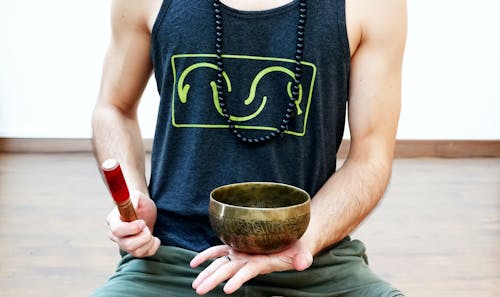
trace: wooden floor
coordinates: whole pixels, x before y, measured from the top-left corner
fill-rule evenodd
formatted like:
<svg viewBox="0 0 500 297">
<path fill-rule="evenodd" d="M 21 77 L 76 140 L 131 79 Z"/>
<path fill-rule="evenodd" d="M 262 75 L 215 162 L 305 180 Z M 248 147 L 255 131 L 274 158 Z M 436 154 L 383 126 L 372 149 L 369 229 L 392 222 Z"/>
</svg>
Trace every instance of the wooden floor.
<svg viewBox="0 0 500 297">
<path fill-rule="evenodd" d="M 500 296 L 500 158 L 494 159 L 398 159 L 395 163 L 391 185 L 382 203 L 353 236 L 367 243 L 370 262 L 373 269 L 386 279 L 405 292 L 407 296 L 424 297 L 448 296 L 459 297 L 489 297 Z M 86 296 L 95 288 L 102 285 L 114 268 L 118 258 L 117 250 L 107 238 L 107 231 L 104 219 L 112 204 L 97 171 L 91 154 L 0 154 L 0 296 Z"/>
</svg>

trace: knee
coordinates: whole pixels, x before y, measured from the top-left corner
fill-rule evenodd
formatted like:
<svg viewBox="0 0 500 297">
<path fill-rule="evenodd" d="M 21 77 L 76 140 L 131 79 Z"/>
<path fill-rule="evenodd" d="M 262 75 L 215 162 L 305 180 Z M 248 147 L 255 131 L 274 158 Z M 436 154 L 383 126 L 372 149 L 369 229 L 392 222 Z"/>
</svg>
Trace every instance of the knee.
<svg viewBox="0 0 500 297">
<path fill-rule="evenodd" d="M 398 290 L 394 288 L 390 288 L 389 290 L 379 295 L 376 296 L 381 297 L 405 297 L 405 295 L 401 292 Z"/>
<path fill-rule="evenodd" d="M 355 293 L 348 296 L 352 296 L 375 297 L 405 297 L 405 295 L 400 291 L 389 284 L 385 282 L 379 282 L 381 283 L 373 284 L 355 292 L 352 293 Z"/>
</svg>

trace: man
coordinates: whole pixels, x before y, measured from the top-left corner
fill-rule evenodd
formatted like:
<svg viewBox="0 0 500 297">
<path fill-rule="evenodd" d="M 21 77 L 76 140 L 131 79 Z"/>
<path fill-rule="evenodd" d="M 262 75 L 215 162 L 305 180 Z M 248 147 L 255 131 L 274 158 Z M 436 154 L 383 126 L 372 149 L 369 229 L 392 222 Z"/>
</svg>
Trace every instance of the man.
<svg viewBox="0 0 500 297">
<path fill-rule="evenodd" d="M 224 293 L 245 296 L 403 296 L 400 292 L 378 278 L 368 269 L 362 243 L 347 237 L 374 208 L 385 191 L 391 172 L 396 130 L 400 110 L 401 70 L 406 34 L 406 2 L 401 0 L 338 0 L 212 1 L 179 0 L 163 1 L 112 0 L 112 38 L 104 64 L 102 85 L 93 116 L 94 145 L 97 160 L 101 162 L 108 158 L 119 159 L 130 189 L 135 189 L 133 197 L 140 220 L 128 223 L 120 221 L 116 208 L 107 217 L 111 238 L 124 253 L 117 271 L 103 288 L 96 291 L 93 296 L 220 296 Z M 310 225 L 302 238 L 283 252 L 269 255 L 246 255 L 221 244 L 210 229 L 207 213 L 209 191 L 217 186 L 244 181 L 270 181 L 287 183 L 306 189 L 312 196 Z M 153 70 L 161 97 L 157 126 L 153 147 L 151 182 L 146 184 L 143 146 L 137 118 L 137 109 L 142 92 Z M 348 109 L 351 143 L 349 155 L 342 167 L 336 171 L 336 155 L 343 133 L 346 105 Z"/>
</svg>

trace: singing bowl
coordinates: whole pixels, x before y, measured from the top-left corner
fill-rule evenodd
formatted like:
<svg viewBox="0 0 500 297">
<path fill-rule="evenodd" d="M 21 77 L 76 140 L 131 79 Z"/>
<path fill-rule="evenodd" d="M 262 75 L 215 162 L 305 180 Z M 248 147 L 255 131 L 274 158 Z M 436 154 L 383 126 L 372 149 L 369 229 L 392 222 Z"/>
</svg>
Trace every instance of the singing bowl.
<svg viewBox="0 0 500 297">
<path fill-rule="evenodd" d="M 310 195 L 300 188 L 280 183 L 262 182 L 248 182 L 222 186 L 215 189 L 210 193 L 209 216 L 211 227 L 222 241 L 236 250 L 251 254 L 268 254 L 282 251 L 301 237 L 307 228 L 310 218 Z"/>
</svg>

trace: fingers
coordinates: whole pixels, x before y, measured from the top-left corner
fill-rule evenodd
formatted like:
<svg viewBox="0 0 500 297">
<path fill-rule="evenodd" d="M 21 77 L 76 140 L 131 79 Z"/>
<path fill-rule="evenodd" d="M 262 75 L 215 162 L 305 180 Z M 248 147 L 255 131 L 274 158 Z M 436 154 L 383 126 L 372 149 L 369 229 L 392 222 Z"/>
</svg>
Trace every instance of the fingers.
<svg viewBox="0 0 500 297">
<path fill-rule="evenodd" d="M 197 255 L 191 260 L 190 265 L 193 269 L 194 268 L 207 261 L 207 260 L 222 257 L 227 255 L 230 253 L 231 249 L 229 246 L 225 245 L 220 245 L 218 246 L 210 247 Z"/>
<path fill-rule="evenodd" d="M 161 243 L 157 237 L 152 236 L 150 231 L 146 226 L 139 234 L 122 237 L 117 236 L 111 232 L 109 237 L 113 241 L 117 243 L 122 250 L 128 253 L 137 258 L 141 257 L 145 257 L 154 255 L 158 249 Z"/>
<path fill-rule="evenodd" d="M 117 237 L 121 238 L 122 237 L 132 236 L 138 234 L 143 231 L 146 227 L 146 223 L 142 220 L 138 220 L 131 222 L 124 222 L 119 219 L 113 222 L 111 221 L 108 223 L 111 233 Z"/>
<path fill-rule="evenodd" d="M 155 254 L 161 243 L 159 239 L 153 236 L 150 230 L 146 225 L 145 220 L 138 220 L 131 222 L 124 222 L 120 220 L 116 207 L 108 216 L 107 220 L 110 230 L 109 237 L 112 241 L 116 242 L 121 249 L 126 252 L 137 258 L 150 256 Z"/>
<path fill-rule="evenodd" d="M 224 287 L 224 292 L 227 294 L 231 294 L 238 290 L 244 283 L 255 277 L 260 274 L 263 269 L 262 265 L 266 263 L 263 262 L 258 263 L 245 263 L 228 281 Z"/>
<path fill-rule="evenodd" d="M 246 261 L 234 259 L 230 261 L 225 257 L 222 257 L 213 262 L 218 262 L 215 266 L 205 273 L 202 272 L 203 276 L 200 274 L 193 284 L 193 287 L 199 295 L 203 295 L 212 290 L 220 284 L 230 278 L 240 270 L 246 263 Z M 239 287 L 234 290 L 236 291 Z"/>
<path fill-rule="evenodd" d="M 275 271 L 285 271 L 294 268 L 299 271 L 307 269 L 312 263 L 312 254 L 300 253 L 291 258 L 283 256 L 270 256 L 254 257 L 252 262 L 245 263 L 233 276 L 231 276 L 224 287 L 224 292 L 227 294 L 231 294 L 238 290 L 243 284 L 261 274 L 266 274 Z"/>
<path fill-rule="evenodd" d="M 225 257 L 220 257 L 214 261 L 204 270 L 200 273 L 194 281 L 192 285 L 193 289 L 197 289 L 202 282 L 220 268 L 224 265 L 228 263 L 230 261 Z"/>
<path fill-rule="evenodd" d="M 203 295 L 212 290 L 224 281 L 228 280 L 226 285 L 224 287 L 224 293 L 229 294 L 233 293 L 236 291 L 246 282 L 267 270 L 269 265 L 271 264 L 266 257 L 250 257 L 253 258 L 251 262 L 245 257 L 239 258 L 232 256 L 230 261 L 224 256 L 217 259 L 210 265 L 197 277 L 193 283 L 193 287 L 199 295 Z"/>
<path fill-rule="evenodd" d="M 159 238 L 155 237 L 153 237 L 153 244 L 150 249 L 145 252 L 144 257 L 147 257 L 155 255 L 159 248 L 161 244 L 161 242 Z"/>
</svg>

